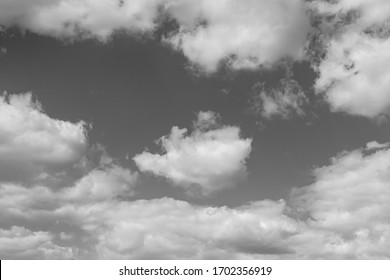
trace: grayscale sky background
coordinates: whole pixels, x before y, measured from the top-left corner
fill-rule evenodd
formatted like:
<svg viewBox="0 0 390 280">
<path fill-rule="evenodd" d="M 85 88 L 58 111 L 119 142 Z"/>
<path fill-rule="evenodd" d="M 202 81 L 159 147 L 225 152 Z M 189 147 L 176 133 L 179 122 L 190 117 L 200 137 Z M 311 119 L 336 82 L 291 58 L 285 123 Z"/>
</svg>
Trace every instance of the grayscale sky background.
<svg viewBox="0 0 390 280">
<path fill-rule="evenodd" d="M 0 259 L 227 259 L 234 258 L 381 259 L 390 257 L 390 134 L 388 118 L 390 103 L 390 1 L 361 1 L 245 0 L 196 1 L 192 0 L 78 0 L 34 0 L 30 1 L 0 0 L 0 141 Z"/>
</svg>

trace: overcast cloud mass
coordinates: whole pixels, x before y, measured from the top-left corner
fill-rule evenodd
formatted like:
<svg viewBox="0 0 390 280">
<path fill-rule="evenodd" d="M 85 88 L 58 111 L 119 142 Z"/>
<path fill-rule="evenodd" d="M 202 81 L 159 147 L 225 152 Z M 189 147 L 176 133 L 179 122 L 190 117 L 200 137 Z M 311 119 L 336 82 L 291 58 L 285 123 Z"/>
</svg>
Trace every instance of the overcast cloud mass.
<svg viewBox="0 0 390 280">
<path fill-rule="evenodd" d="M 0 180 L 0 259 L 390 259 L 390 140 L 390 2 L 385 0 L 215 0 L 0 0 Z"/>
</svg>

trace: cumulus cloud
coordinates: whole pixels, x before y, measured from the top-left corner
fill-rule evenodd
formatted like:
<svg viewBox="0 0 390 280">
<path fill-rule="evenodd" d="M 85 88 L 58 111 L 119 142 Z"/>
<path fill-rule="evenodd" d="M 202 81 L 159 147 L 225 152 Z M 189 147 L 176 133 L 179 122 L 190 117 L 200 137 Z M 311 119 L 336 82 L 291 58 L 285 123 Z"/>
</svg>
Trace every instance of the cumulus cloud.
<svg viewBox="0 0 390 280">
<path fill-rule="evenodd" d="M 212 72 L 216 70 L 221 62 L 225 62 L 233 69 L 252 68 L 273 63 L 286 56 L 290 56 L 297 59 L 302 58 L 302 51 L 309 28 L 308 20 L 304 11 L 302 1 L 298 0 L 289 1 L 283 0 L 260 0 L 239 1 L 229 0 L 209 1 L 205 0 L 199 1 L 185 0 L 181 1 L 171 1 L 167 9 L 169 14 L 179 22 L 180 30 L 175 34 L 170 36 L 165 40 L 181 51 L 190 61 L 198 65 L 207 72 Z"/>
<path fill-rule="evenodd" d="M 161 137 L 158 141 L 164 152 L 162 155 L 145 152 L 135 156 L 134 160 L 141 171 L 146 172 L 150 172 L 156 175 L 165 177 L 171 181 L 176 185 L 183 188 L 190 194 L 197 194 L 208 195 L 226 188 L 233 187 L 238 180 L 246 176 L 246 169 L 245 162 L 251 151 L 251 139 L 242 139 L 240 136 L 240 128 L 232 126 L 224 126 L 217 124 L 217 115 L 212 112 L 200 112 L 194 126 L 194 130 L 190 134 L 186 128 L 181 129 L 177 127 L 172 128 L 170 135 Z"/>
<path fill-rule="evenodd" d="M 123 173 L 107 169 L 101 172 L 107 172 L 106 176 L 120 176 L 116 179 L 104 180 L 106 187 L 117 191 L 107 193 L 100 187 L 95 188 L 96 182 L 90 179 L 82 179 L 67 189 L 56 191 L 44 186 L 29 188 L 17 185 L 0 185 L 0 246 L 3 259 L 16 258 L 71 258 L 116 259 L 290 259 L 388 259 L 390 242 L 390 188 L 390 148 L 383 147 L 379 149 L 362 149 L 342 153 L 332 158 L 330 164 L 314 169 L 315 181 L 310 185 L 294 189 L 288 201 L 281 200 L 277 201 L 267 200 L 255 201 L 239 207 L 199 206 L 170 198 L 131 201 L 128 195 L 134 186 L 134 178 L 127 177 L 128 188 L 122 188 Z M 78 195 L 76 200 L 73 193 L 79 193 L 79 189 L 92 189 L 93 196 Z M 94 177 L 99 182 L 102 175 L 92 171 L 87 177 Z"/>
<path fill-rule="evenodd" d="M 366 35 L 353 33 L 345 33 L 340 38 L 334 39 L 330 42 L 327 51 L 327 56 L 321 63 L 318 68 L 319 77 L 316 82 L 315 86 L 317 91 L 324 92 L 327 100 L 334 111 L 340 111 L 355 115 L 359 115 L 369 117 L 375 117 L 381 114 L 388 114 L 390 106 L 390 96 L 389 92 L 390 84 L 390 57 L 388 50 L 390 47 L 390 39 L 375 38 L 370 35 Z"/>
<path fill-rule="evenodd" d="M 44 232 L 32 233 L 26 229 L 30 235 L 39 235 L 45 242 L 49 241 L 64 248 L 62 258 L 137 259 L 162 259 L 261 258 L 274 258 L 292 253 L 294 249 L 287 244 L 284 238 L 297 233 L 298 223 L 284 214 L 285 208 L 285 201 L 259 201 L 238 208 L 194 206 L 187 202 L 166 198 L 146 200 L 127 201 L 112 197 L 105 200 L 70 202 L 66 192 L 54 192 L 47 188 L 26 188 L 15 186 L 1 186 L 0 191 L 2 197 L 0 204 L 3 218 L 1 224 L 9 220 L 27 225 L 33 223 L 34 227 L 49 228 L 52 232 Z M 41 242 L 31 244 L 19 243 L 18 258 L 42 258 L 42 255 L 23 255 L 20 251 L 27 250 L 29 245 L 35 249 L 39 248 Z M 19 236 L 8 234 L 7 243 L 16 243 Z M 5 251 L 4 258 L 13 258 L 9 251 Z M 45 197 L 44 204 L 40 204 L 41 200 L 39 194 Z M 7 204 L 7 200 L 13 201 L 13 205 Z"/>
<path fill-rule="evenodd" d="M 4 94 L 0 96 L 0 180 L 4 181 L 16 179 L 23 179 L 26 177 L 33 177 L 48 168 L 73 163 L 79 160 L 83 154 L 87 144 L 85 123 L 81 122 L 77 123 L 72 123 L 51 118 L 43 112 L 41 105 L 32 99 L 32 95 L 29 93 L 17 95 L 8 95 Z"/>
<path fill-rule="evenodd" d="M 390 196 L 390 149 L 381 145 L 382 150 L 373 149 L 361 149 L 350 152 L 345 152 L 333 158 L 329 166 L 320 167 L 315 170 L 316 182 L 306 187 L 294 190 L 292 194 L 293 200 L 298 209 L 304 212 L 313 219 L 307 224 L 321 235 L 324 240 L 329 240 L 321 247 L 326 247 L 328 256 L 335 258 L 390 258 L 387 248 L 390 246 L 390 210 L 389 206 Z M 313 248 L 306 248 L 310 257 L 316 254 L 321 255 L 319 251 L 313 253 Z M 366 146 L 372 148 L 372 143 Z"/>
<path fill-rule="evenodd" d="M 88 231 L 93 229 L 95 225 L 90 221 L 97 221 L 95 207 L 104 211 L 105 202 L 112 203 L 111 207 L 122 200 L 128 199 L 134 195 L 134 189 L 138 174 L 117 165 L 111 165 L 104 168 L 95 169 L 70 186 L 56 190 L 49 186 L 36 185 L 31 187 L 8 183 L 0 184 L 0 249 L 2 258 L 13 259 L 55 259 L 88 258 L 91 253 L 90 243 L 95 241 L 95 236 L 91 236 Z M 39 231 L 32 231 L 38 227 Z M 94 252 L 93 257 L 97 257 Z"/>
<path fill-rule="evenodd" d="M 291 249 L 281 240 L 283 236 L 293 235 L 297 229 L 296 222 L 284 215 L 284 202 L 263 201 L 235 209 L 224 207 L 197 207 L 183 201 L 178 201 L 166 198 L 147 201 L 143 200 L 121 204 L 114 210 L 103 212 L 102 216 L 105 221 L 104 227 L 94 227 L 95 234 L 100 236 L 96 249 L 98 255 L 103 258 L 146 259 L 162 258 L 167 259 L 187 258 L 191 259 L 212 258 L 250 258 L 271 256 L 277 254 L 289 254 Z"/>
<path fill-rule="evenodd" d="M 321 20 L 322 44 L 319 48 L 323 48 L 325 56 L 321 59 L 316 69 L 319 75 L 314 86 L 317 92 L 324 95 L 332 110 L 340 112 L 373 118 L 383 114 L 388 114 L 390 105 L 389 91 L 390 81 L 389 55 L 387 51 L 390 45 L 390 4 L 386 1 L 378 0 L 374 1 L 362 0 L 355 1 L 342 0 L 333 2 L 312 1 L 310 5 Z M 325 20 L 331 19 L 330 23 Z"/>
</svg>

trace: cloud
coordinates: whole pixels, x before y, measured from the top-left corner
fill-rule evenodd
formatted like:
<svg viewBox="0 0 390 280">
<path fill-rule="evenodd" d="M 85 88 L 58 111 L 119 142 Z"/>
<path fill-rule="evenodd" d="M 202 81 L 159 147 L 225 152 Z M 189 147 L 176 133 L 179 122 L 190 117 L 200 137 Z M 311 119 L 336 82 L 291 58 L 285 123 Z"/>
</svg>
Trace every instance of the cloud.
<svg viewBox="0 0 390 280">
<path fill-rule="evenodd" d="M 387 51 L 390 46 L 390 6 L 388 1 L 377 0 L 373 1 L 361 0 L 355 1 L 341 0 L 335 2 L 313 1 L 310 4 L 320 22 L 319 29 L 321 34 L 319 38 L 323 41 L 318 48 L 324 50 L 318 52 L 325 54 L 316 67 L 318 75 L 315 85 L 316 92 L 323 95 L 333 111 L 342 112 L 371 118 L 375 118 L 383 114 L 388 114 L 390 106 L 389 90 L 390 82 L 390 70 L 389 65 L 390 57 Z"/>
<path fill-rule="evenodd" d="M 113 198 L 104 200 L 70 202 L 64 193 L 56 193 L 49 189 L 37 188 L 30 189 L 14 186 L 1 186 L 2 199 L 0 203 L 0 209 L 4 210 L 1 215 L 9 218 L 2 220 L 1 225 L 10 220 L 14 223 L 21 223 L 27 227 L 31 222 L 35 228 L 49 228 L 51 232 L 39 233 L 45 242 L 51 240 L 53 244 L 64 248 L 62 258 L 123 259 L 163 259 L 260 258 L 276 258 L 281 255 L 293 253 L 292 249 L 283 239 L 296 233 L 298 229 L 296 221 L 284 215 L 285 201 L 259 201 L 237 208 L 196 206 L 184 201 L 180 201 L 169 198 L 129 201 Z M 17 243 L 18 235 L 9 235 L 7 243 Z M 19 258 L 42 258 L 41 255 L 27 255 L 19 254 Z M 6 200 L 19 203 L 7 209 Z M 46 197 L 44 205 L 40 204 L 39 192 Z M 19 244 L 20 251 L 27 248 L 27 244 Z M 34 243 L 30 245 L 37 250 L 41 243 Z M 7 250 L 4 259 L 13 258 Z M 67 252 L 74 252 L 70 256 Z"/>
<path fill-rule="evenodd" d="M 70 186 L 55 190 L 49 187 L 36 185 L 31 188 L 27 188 L 21 185 L 8 183 L 2 184 L 0 188 L 0 206 L 4 208 L 3 214 L 6 213 L 14 215 L 15 221 L 27 214 L 28 210 L 36 208 L 41 209 L 52 210 L 62 205 L 83 204 L 95 203 L 114 200 L 126 199 L 134 195 L 134 189 L 138 174 L 117 165 L 111 165 L 105 168 L 98 168 L 94 169 Z M 3 222 L 7 222 L 4 217 Z M 29 214 L 34 214 L 33 211 Z"/>
<path fill-rule="evenodd" d="M 172 128 L 170 135 L 161 137 L 158 142 L 163 148 L 164 154 L 153 154 L 149 152 L 144 152 L 135 156 L 134 161 L 142 172 L 150 172 L 158 176 L 162 176 L 168 179 L 191 194 L 197 194 L 208 195 L 227 188 L 233 187 L 237 181 L 246 176 L 246 170 L 245 161 L 248 157 L 251 151 L 251 139 L 244 139 L 240 138 L 240 128 L 232 126 L 222 126 L 217 123 L 217 117 L 215 113 L 211 112 L 199 112 L 197 121 L 194 124 L 194 130 L 189 134 L 187 129 L 181 129 L 177 127 Z"/>
<path fill-rule="evenodd" d="M 94 228 L 93 221 L 98 221 L 95 208 L 105 211 L 103 206 L 108 203 L 113 207 L 122 200 L 128 199 L 134 195 L 134 189 L 138 174 L 117 165 L 112 164 L 103 168 L 94 169 L 71 186 L 58 189 L 47 186 L 38 185 L 26 187 L 21 185 L 6 183 L 0 184 L 0 249 L 2 258 L 12 259 L 16 258 L 27 259 L 52 259 L 89 258 L 93 253 L 93 258 L 97 257 L 93 250 L 91 243 L 96 242 L 95 237 L 88 233 Z M 102 217 L 101 224 L 106 223 Z"/>
<path fill-rule="evenodd" d="M 298 59 L 302 58 L 302 51 L 309 28 L 308 18 L 305 14 L 302 2 L 298 0 L 289 1 L 283 0 L 260 0 L 238 1 L 230 0 L 208 1 L 204 0 L 200 1 L 182 0 L 184 1 L 170 1 L 167 11 L 180 24 L 180 31 L 165 39 L 177 49 L 182 51 L 187 58 L 207 72 L 213 72 L 217 70 L 220 63 L 225 62 L 234 69 L 252 68 L 273 63 L 286 55 Z"/>
<path fill-rule="evenodd" d="M 333 39 L 329 44 L 326 57 L 321 63 L 318 68 L 319 77 L 316 81 L 315 87 L 317 91 L 325 93 L 326 99 L 329 103 L 333 111 L 341 111 L 354 115 L 358 115 L 368 117 L 375 117 L 381 114 L 388 114 L 390 106 L 390 97 L 389 93 L 390 83 L 390 56 L 387 50 L 390 48 L 390 39 L 377 38 L 370 35 L 366 35 L 353 33 L 346 33 L 336 39 Z"/>
<path fill-rule="evenodd" d="M 0 2 L 0 24 L 8 27 L 14 25 L 40 34 L 49 35 L 57 37 L 73 37 L 77 36 L 82 38 L 95 37 L 103 40 L 107 40 L 115 30 L 124 29 L 133 32 L 146 32 L 154 29 L 156 25 L 155 21 L 158 15 L 158 7 L 166 0 L 134 0 L 130 1 L 96 0 L 21 0 L 17 1 L 13 0 L 6 0 Z"/>
<path fill-rule="evenodd" d="M 302 0 L 253 0 L 245 1 L 223 0 L 216 1 L 180 0 L 77 0 L 5 0 L 0 2 L 0 25 L 8 27 L 14 26 L 40 34 L 63 38 L 97 38 L 102 41 L 107 41 L 116 30 L 123 30 L 133 34 L 138 33 L 151 34 L 162 23 L 164 18 L 170 18 L 178 24 L 179 28 L 165 38 L 165 41 L 184 54 L 190 61 L 207 72 L 215 72 L 221 62 L 225 62 L 234 69 L 255 68 L 261 65 L 271 64 L 285 56 L 301 59 L 306 36 L 309 29 L 308 19 L 304 11 Z"/>
<path fill-rule="evenodd" d="M 59 120 L 51 118 L 44 113 L 41 106 L 38 102 L 32 100 L 32 95 L 28 93 L 17 95 L 0 95 L 0 179 L 3 181 L 22 180 L 36 176 L 45 171 L 47 168 L 71 164 L 79 160 L 83 154 L 87 144 L 85 122 L 73 123 Z"/>
<path fill-rule="evenodd" d="M 133 186 L 137 180 L 137 173 L 133 173 L 129 170 L 116 165 L 111 165 L 107 168 L 103 169 L 95 169 L 79 180 L 74 187 L 64 190 L 63 196 L 65 200 L 74 201 L 79 201 L 83 203 L 87 201 L 102 201 L 118 197 L 124 198 L 133 196 L 134 194 Z"/>
<path fill-rule="evenodd" d="M 74 252 L 70 249 L 55 245 L 52 241 L 53 237 L 50 233 L 41 231 L 33 232 L 23 227 L 14 226 L 7 230 L 0 229 L 0 258 L 3 259 L 67 259 L 72 258 Z"/>
<path fill-rule="evenodd" d="M 316 0 L 309 4 L 321 13 L 330 14 L 334 14 L 347 13 L 353 11 L 357 13 L 359 18 L 357 23 L 361 28 L 365 28 L 372 25 L 377 24 L 381 24 L 385 22 L 389 19 L 390 11 L 390 3 L 385 0 L 344 0 L 330 1 Z"/>
<path fill-rule="evenodd" d="M 312 247 L 305 249 L 311 257 L 316 254 L 320 256 L 327 255 L 332 258 L 390 258 L 387 248 L 390 246 L 390 160 L 390 148 L 382 146 L 383 150 L 363 149 L 342 153 L 332 159 L 330 165 L 318 168 L 314 172 L 316 178 L 315 183 L 303 188 L 295 189 L 292 194 L 295 205 L 313 219 L 307 225 L 319 233 L 317 241 L 323 239 L 326 243 L 315 252 Z M 327 252 L 320 253 L 321 248 L 325 248 Z M 368 143 L 368 147 L 373 146 Z"/>
<path fill-rule="evenodd" d="M 110 180 L 100 180 L 103 175 L 93 171 L 68 188 L 55 191 L 49 187 L 39 186 L 28 188 L 19 185 L 5 184 L 0 186 L 0 244 L 2 259 L 17 258 L 73 258 L 112 259 L 324 259 L 390 259 L 388 250 L 390 243 L 390 159 L 390 148 L 384 147 L 380 149 L 360 149 L 342 153 L 332 158 L 330 164 L 314 170 L 314 182 L 310 185 L 294 189 L 288 201 L 280 200 L 276 201 L 266 200 L 254 201 L 242 206 L 233 208 L 225 206 L 201 206 L 169 198 L 146 200 L 131 200 L 130 196 L 137 177 L 127 177 L 127 188 L 122 187 L 123 174 L 128 171 L 114 171 L 117 167 L 101 170 Z M 74 196 L 80 190 L 94 190 L 96 182 L 103 184 L 95 194 Z M 108 192 L 103 189 L 114 189 Z"/>
<path fill-rule="evenodd" d="M 379 143 L 376 141 L 372 141 L 366 144 L 366 150 L 370 151 L 380 149 L 388 148 L 390 147 L 390 143 L 386 142 L 388 143 Z"/>
<path fill-rule="evenodd" d="M 256 87 L 259 92 L 256 92 L 254 97 L 250 100 L 252 112 L 261 116 L 266 119 L 273 119 L 275 118 L 288 119 L 294 116 L 303 116 L 304 114 L 303 106 L 308 103 L 308 100 L 299 84 L 294 79 L 282 79 L 279 86 L 275 88 L 266 89 L 263 84 L 258 84 Z"/>
<path fill-rule="evenodd" d="M 95 227 L 95 232 L 99 237 L 99 242 L 96 246 L 97 253 L 101 258 L 142 259 L 152 259 L 161 258 L 166 259 L 239 258 L 248 258 L 291 253 L 285 242 L 281 241 L 281 236 L 288 236 L 295 233 L 297 229 L 296 222 L 283 215 L 284 207 L 284 202 L 263 201 L 235 209 L 224 207 L 202 207 L 194 206 L 186 202 L 167 198 L 151 200 L 141 200 L 129 203 L 123 203 L 111 211 L 105 211 L 101 214 L 105 222 L 105 226 Z"/>
</svg>

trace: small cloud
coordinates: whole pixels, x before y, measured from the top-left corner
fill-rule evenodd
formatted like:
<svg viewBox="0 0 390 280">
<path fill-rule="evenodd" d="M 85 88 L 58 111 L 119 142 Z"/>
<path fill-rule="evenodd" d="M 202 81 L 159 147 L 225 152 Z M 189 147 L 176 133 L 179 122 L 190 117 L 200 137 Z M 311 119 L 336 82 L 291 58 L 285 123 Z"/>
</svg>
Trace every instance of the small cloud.
<svg viewBox="0 0 390 280">
<path fill-rule="evenodd" d="M 389 142 L 385 143 L 381 143 L 383 144 L 376 142 L 378 141 L 373 141 L 366 144 L 366 150 L 369 151 L 381 149 L 386 149 L 390 147 L 390 143 Z"/>
<path fill-rule="evenodd" d="M 181 129 L 177 127 L 172 128 L 170 135 L 161 137 L 159 142 L 165 152 L 163 155 L 144 152 L 134 157 L 134 160 L 142 172 L 150 172 L 156 175 L 165 177 L 171 181 L 176 185 L 184 189 L 190 194 L 197 194 L 208 195 L 234 186 L 236 182 L 246 176 L 246 170 L 245 161 L 248 157 L 251 151 L 251 139 L 242 139 L 240 136 L 240 131 L 238 127 L 230 126 L 223 126 L 219 124 L 218 115 L 213 112 L 199 112 L 197 119 L 194 123 L 194 128 L 192 133 L 188 133 L 187 129 Z"/>
<path fill-rule="evenodd" d="M 220 93 L 225 96 L 232 94 L 230 93 L 232 92 L 228 89 L 224 88 L 220 90 Z"/>
<path fill-rule="evenodd" d="M 264 84 L 258 84 L 255 88 L 256 92 L 254 96 L 250 101 L 250 111 L 256 115 L 259 115 L 266 119 L 288 119 L 297 116 L 304 116 L 305 114 L 303 108 L 308 102 L 308 100 L 299 84 L 294 80 L 289 78 L 285 79 L 282 79 L 279 86 L 275 88 L 265 88 Z"/>
</svg>

